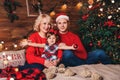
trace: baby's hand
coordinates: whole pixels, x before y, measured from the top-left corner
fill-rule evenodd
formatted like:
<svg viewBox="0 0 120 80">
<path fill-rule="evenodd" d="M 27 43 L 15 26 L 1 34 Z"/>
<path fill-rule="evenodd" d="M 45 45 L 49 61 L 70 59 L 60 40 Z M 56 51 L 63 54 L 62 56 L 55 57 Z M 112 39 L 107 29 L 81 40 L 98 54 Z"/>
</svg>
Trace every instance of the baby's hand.
<svg viewBox="0 0 120 80">
<path fill-rule="evenodd" d="M 24 39 L 20 41 L 20 46 L 23 47 L 27 46 L 29 42 L 27 39 Z"/>
</svg>

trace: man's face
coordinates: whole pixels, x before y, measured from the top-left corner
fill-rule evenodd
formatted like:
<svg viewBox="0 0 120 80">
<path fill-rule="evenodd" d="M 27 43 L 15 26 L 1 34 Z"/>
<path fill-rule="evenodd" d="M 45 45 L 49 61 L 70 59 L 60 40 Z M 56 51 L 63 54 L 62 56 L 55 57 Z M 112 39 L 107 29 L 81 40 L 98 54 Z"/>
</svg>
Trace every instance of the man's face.
<svg viewBox="0 0 120 80">
<path fill-rule="evenodd" d="M 60 33 L 65 33 L 68 29 L 68 21 L 66 19 L 62 18 L 57 21 L 57 26 L 59 30 Z"/>
</svg>

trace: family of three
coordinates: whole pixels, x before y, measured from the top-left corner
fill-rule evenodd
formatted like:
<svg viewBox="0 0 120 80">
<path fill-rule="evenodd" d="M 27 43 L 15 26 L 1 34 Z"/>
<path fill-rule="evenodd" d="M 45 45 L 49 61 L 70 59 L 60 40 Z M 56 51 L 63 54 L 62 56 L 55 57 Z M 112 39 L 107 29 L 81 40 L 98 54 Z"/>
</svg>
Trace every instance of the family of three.
<svg viewBox="0 0 120 80">
<path fill-rule="evenodd" d="M 27 46 L 26 51 L 26 61 L 25 65 L 20 67 L 20 71 L 21 70 L 28 68 L 37 68 L 41 70 L 43 70 L 45 67 L 56 66 L 61 63 L 65 65 L 66 67 L 69 66 L 76 66 L 84 64 L 95 64 L 99 62 L 103 63 L 104 64 L 110 64 L 111 62 L 110 58 L 109 58 L 103 50 L 98 49 L 87 53 L 79 37 L 75 34 L 69 31 L 70 21 L 69 16 L 68 16 L 64 13 L 58 13 L 55 20 L 56 22 L 56 26 L 57 30 L 52 30 L 54 29 L 52 25 L 52 20 L 50 16 L 46 14 L 40 14 L 35 21 L 35 23 L 33 27 L 33 29 L 35 32 L 30 35 L 27 40 L 22 41 L 21 45 L 24 46 L 28 45 Z"/>
</svg>

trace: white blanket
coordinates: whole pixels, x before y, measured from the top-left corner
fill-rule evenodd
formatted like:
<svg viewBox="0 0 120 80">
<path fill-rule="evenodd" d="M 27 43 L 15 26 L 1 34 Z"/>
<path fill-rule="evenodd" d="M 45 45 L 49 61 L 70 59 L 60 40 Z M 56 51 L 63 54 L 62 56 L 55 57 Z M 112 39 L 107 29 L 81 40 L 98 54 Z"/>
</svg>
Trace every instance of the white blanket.
<svg viewBox="0 0 120 80">
<path fill-rule="evenodd" d="M 71 67 L 69 68 L 77 74 L 78 75 L 73 76 L 69 76 L 69 77 L 64 75 L 64 74 L 57 73 L 57 76 L 53 79 L 50 80 L 93 80 L 91 78 L 87 78 L 83 77 L 80 75 L 78 74 L 86 68 L 90 70 L 91 72 L 95 72 L 99 74 L 103 77 L 103 80 L 120 80 L 120 65 L 108 65 L 98 64 L 94 64 L 92 65 L 83 65 L 75 67 Z"/>
</svg>

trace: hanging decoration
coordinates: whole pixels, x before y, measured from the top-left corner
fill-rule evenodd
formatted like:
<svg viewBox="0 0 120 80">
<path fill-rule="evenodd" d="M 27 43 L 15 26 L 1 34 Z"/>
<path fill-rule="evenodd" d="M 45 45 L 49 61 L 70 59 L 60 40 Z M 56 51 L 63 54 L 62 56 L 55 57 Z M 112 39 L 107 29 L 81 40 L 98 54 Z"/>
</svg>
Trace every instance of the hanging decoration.
<svg viewBox="0 0 120 80">
<path fill-rule="evenodd" d="M 40 14 L 41 14 L 42 8 L 43 6 L 41 0 L 36 0 L 38 1 L 33 0 L 32 6 L 34 10 L 35 11 L 39 13 Z"/>
<path fill-rule="evenodd" d="M 7 12 L 8 17 L 10 21 L 10 22 L 14 22 L 14 20 L 18 20 L 19 18 L 16 13 L 17 6 L 18 7 L 22 7 L 22 6 L 19 2 L 12 0 L 4 0 L 4 8 Z"/>
</svg>

